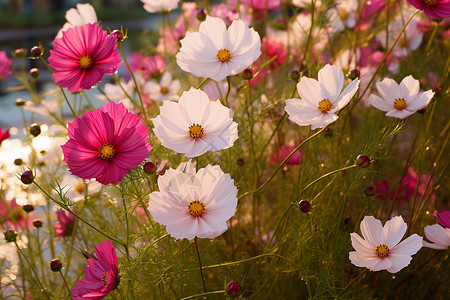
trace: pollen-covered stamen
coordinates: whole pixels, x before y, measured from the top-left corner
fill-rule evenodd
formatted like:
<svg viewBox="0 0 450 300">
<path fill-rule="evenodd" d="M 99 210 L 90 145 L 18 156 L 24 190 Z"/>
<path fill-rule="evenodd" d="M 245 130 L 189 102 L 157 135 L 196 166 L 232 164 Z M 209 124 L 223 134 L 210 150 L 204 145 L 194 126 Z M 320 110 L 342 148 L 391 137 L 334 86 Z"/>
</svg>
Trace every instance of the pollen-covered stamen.
<svg viewBox="0 0 450 300">
<path fill-rule="evenodd" d="M 104 287 L 106 286 L 108 282 L 107 277 L 108 272 L 104 272 L 101 280 L 102 284 L 103 288 Z"/>
<path fill-rule="evenodd" d="M 229 50 L 225 48 L 221 49 L 217 52 L 217 59 L 221 62 L 228 62 L 230 60 L 231 56 L 231 54 Z"/>
<path fill-rule="evenodd" d="M 82 184 L 81 183 L 77 183 L 74 187 L 74 191 L 81 194 L 82 193 L 84 192 L 84 189 Z"/>
<path fill-rule="evenodd" d="M 112 144 L 106 143 L 108 144 L 104 144 L 99 150 L 99 156 L 103 159 L 110 159 L 114 157 L 115 153 L 115 148 Z"/>
<path fill-rule="evenodd" d="M 189 127 L 189 134 L 192 139 L 196 139 L 196 140 L 200 138 L 204 135 L 204 130 L 202 126 L 194 123 L 193 125 Z"/>
<path fill-rule="evenodd" d="M 163 95 L 165 95 L 169 93 L 169 88 L 164 86 L 162 86 L 160 90 L 160 93 Z"/>
<path fill-rule="evenodd" d="M 402 98 L 397 98 L 399 99 L 395 99 L 394 104 L 394 108 L 398 110 L 402 110 L 405 109 L 407 105 L 405 100 Z"/>
<path fill-rule="evenodd" d="M 89 56 L 85 55 L 82 55 L 79 60 L 79 64 L 82 69 L 87 69 L 91 67 L 92 65 L 92 60 Z"/>
<path fill-rule="evenodd" d="M 436 4 L 436 0 L 423 0 L 423 2 L 426 2 L 424 3 L 430 6 L 432 6 Z"/>
<path fill-rule="evenodd" d="M 205 211 L 205 204 L 199 200 L 194 200 L 189 203 L 188 208 L 189 213 L 193 216 L 196 217 L 202 216 Z"/>
<path fill-rule="evenodd" d="M 349 18 L 349 13 L 345 10 L 340 10 L 339 13 L 340 18 L 343 20 L 347 20 L 348 16 Z"/>
<path fill-rule="evenodd" d="M 390 255 L 389 254 L 390 250 L 388 246 L 384 244 L 378 245 L 375 251 L 376 255 L 380 258 L 385 258 Z"/>
<path fill-rule="evenodd" d="M 318 108 L 321 112 L 325 114 L 326 113 L 331 110 L 332 103 L 327 99 L 325 99 L 321 101 L 320 100 Z"/>
</svg>

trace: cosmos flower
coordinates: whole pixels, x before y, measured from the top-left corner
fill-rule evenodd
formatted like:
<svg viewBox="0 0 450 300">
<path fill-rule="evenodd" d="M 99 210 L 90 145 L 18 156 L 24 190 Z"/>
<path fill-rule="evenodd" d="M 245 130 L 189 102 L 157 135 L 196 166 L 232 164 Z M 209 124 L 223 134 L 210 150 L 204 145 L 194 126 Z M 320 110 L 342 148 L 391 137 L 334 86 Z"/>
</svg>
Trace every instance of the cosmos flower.
<svg viewBox="0 0 450 300">
<path fill-rule="evenodd" d="M 448 228 L 444 227 L 439 224 L 433 224 L 435 225 L 430 225 L 425 227 L 424 230 L 425 235 L 428 240 L 433 243 L 426 242 L 428 241 L 423 241 L 423 246 L 429 248 L 440 250 L 444 250 L 449 248 L 450 244 L 450 228 Z"/>
<path fill-rule="evenodd" d="M 448 228 L 450 228 L 450 211 L 448 210 L 444 210 L 446 211 L 438 212 L 437 215 L 438 219 L 440 224 L 445 227 Z"/>
<path fill-rule="evenodd" d="M 199 32 L 187 32 L 185 38 L 180 41 L 182 46 L 176 56 L 177 62 L 180 68 L 185 71 L 200 77 L 207 77 L 217 81 L 222 81 L 226 76 L 235 75 L 241 72 L 255 61 L 260 55 L 261 40 L 259 34 L 251 28 L 249 29 L 245 23 L 241 20 L 234 20 L 227 31 L 225 22 L 219 18 L 207 16 L 206 20 L 200 24 Z"/>
<path fill-rule="evenodd" d="M 2 131 L 1 125 L 0 127 L 0 147 L 2 143 L 2 142 L 10 137 L 9 129 L 5 131 Z"/>
<path fill-rule="evenodd" d="M 0 225 L 4 227 L 9 228 L 15 231 L 19 231 L 24 230 L 27 226 L 31 227 L 32 223 L 30 218 L 28 224 L 26 220 L 26 213 L 22 207 L 16 203 L 16 199 L 8 200 L 1 193 L 0 198 Z M 33 212 L 30 214 L 34 214 Z"/>
<path fill-rule="evenodd" d="M 71 291 L 73 300 L 89 299 L 92 300 L 98 300 L 102 299 L 112 291 L 119 283 L 119 274 L 116 251 L 114 246 L 109 240 L 104 240 L 104 242 L 94 246 L 97 259 L 91 258 L 88 259 L 88 266 L 84 267 L 85 275 L 85 279 L 80 280 L 75 283 L 75 287 Z"/>
<path fill-rule="evenodd" d="M 49 65 L 54 71 L 53 75 L 55 82 L 63 87 L 67 87 L 70 92 L 78 92 L 84 89 L 88 90 L 102 79 L 105 74 L 113 75 L 121 65 L 121 59 L 116 50 L 117 44 L 117 39 L 115 35 L 109 35 L 95 23 L 93 24 L 87 24 L 83 27 L 77 26 L 64 31 L 62 38 L 55 39 L 53 50 L 50 50 Z"/>
<path fill-rule="evenodd" d="M 71 236 L 73 231 L 74 225 L 76 218 L 75 216 L 65 210 L 59 208 L 56 212 L 58 221 L 54 224 L 56 235 L 57 233 L 58 239 L 65 237 Z"/>
<path fill-rule="evenodd" d="M 217 151 L 231 147 L 238 136 L 237 125 L 230 117 L 230 110 L 218 101 L 210 101 L 206 93 L 196 89 L 192 88 L 188 91 L 183 93 L 178 103 L 166 100 L 160 108 L 161 114 L 152 120 L 155 127 L 153 130 L 155 134 L 164 146 L 178 153 L 183 153 L 188 157 L 196 157 L 208 151 Z"/>
<path fill-rule="evenodd" d="M 226 231 L 228 227 L 226 221 L 230 219 L 234 214 L 237 206 L 237 189 L 229 174 L 224 174 L 220 167 L 209 165 L 201 169 L 196 174 L 184 173 L 179 170 L 170 169 L 166 171 L 165 175 L 158 177 L 159 192 L 151 192 L 148 209 L 155 221 L 166 226 L 167 232 L 177 239 L 181 239 L 185 238 L 192 241 L 195 237 L 204 238 L 214 238 Z"/>
<path fill-rule="evenodd" d="M 318 77 L 318 81 L 314 79 L 303 76 L 297 86 L 297 90 L 301 99 L 294 98 L 286 100 L 286 105 L 285 109 L 288 114 L 290 120 L 301 126 L 306 126 L 311 125 L 312 130 L 323 127 L 337 120 L 338 116 L 334 114 L 347 105 L 358 89 L 359 81 L 358 79 L 353 80 L 344 90 L 342 90 L 345 78 L 342 70 L 335 66 L 327 64 L 319 72 Z"/>
<path fill-rule="evenodd" d="M 13 63 L 12 59 L 8 58 L 8 57 L 5 51 L 0 51 L 0 81 L 4 79 L 10 75 L 12 73 L 11 69 L 12 61 Z"/>
<path fill-rule="evenodd" d="M 227 0 L 228 4 L 236 8 L 241 4 L 248 8 L 253 8 L 254 10 L 258 10 L 262 11 L 266 9 L 269 10 L 274 10 L 280 8 L 282 4 L 282 0 L 239 0 L 241 1 L 235 0 Z"/>
<path fill-rule="evenodd" d="M 381 221 L 371 216 L 365 216 L 360 225 L 361 230 L 364 240 L 356 233 L 351 233 L 352 246 L 356 251 L 349 252 L 349 257 L 353 265 L 360 267 L 365 267 L 373 271 L 386 270 L 391 273 L 396 273 L 408 265 L 412 259 L 412 256 L 420 250 L 422 246 L 422 238 L 415 233 L 400 243 L 407 230 L 407 226 L 402 217 L 398 216 L 391 218 L 383 227 Z"/>
<path fill-rule="evenodd" d="M 450 0 L 407 0 L 409 3 L 418 9 L 422 10 L 427 17 L 435 19 L 441 19 L 445 18 L 450 17 Z"/>
<path fill-rule="evenodd" d="M 164 72 L 165 66 L 165 61 L 163 56 L 158 54 L 151 56 L 144 56 L 138 52 L 134 52 L 129 57 L 128 61 L 133 72 L 141 74 L 144 78 L 148 80 L 154 75 L 158 75 Z"/>
<path fill-rule="evenodd" d="M 339 0 L 341 1 L 336 1 L 335 6 L 330 8 L 327 12 L 327 15 L 329 19 L 330 24 L 329 24 L 333 31 L 341 31 L 346 28 L 355 28 L 357 21 L 358 0 Z"/>
<path fill-rule="evenodd" d="M 172 76 L 170 72 L 165 72 L 162 77 L 159 83 L 153 81 L 149 81 L 144 84 L 144 89 L 148 94 L 151 99 L 155 101 L 172 100 L 178 100 L 179 96 L 178 94 L 181 88 L 181 84 L 178 79 L 172 80 Z"/>
<path fill-rule="evenodd" d="M 144 159 L 148 158 L 149 152 L 152 148 L 148 142 L 148 127 L 144 126 L 139 117 L 136 117 L 126 109 L 122 103 L 109 102 L 109 103 L 94 111 L 87 111 L 82 118 L 76 117 L 75 122 L 69 123 L 68 130 L 69 139 L 62 147 L 65 161 L 69 167 L 71 173 L 83 179 L 87 179 L 96 178 L 99 183 L 106 184 L 115 184 L 124 178 L 129 169 L 133 168 L 139 165 Z"/>
<path fill-rule="evenodd" d="M 95 10 L 91 4 L 88 3 L 84 4 L 76 4 L 76 8 L 72 8 L 67 11 L 65 15 L 67 22 L 63 26 L 58 32 L 55 39 L 62 37 L 62 33 L 68 29 L 76 26 L 80 26 L 82 27 L 87 24 L 92 24 L 98 22 L 97 16 Z"/>
<path fill-rule="evenodd" d="M 377 109 L 387 112 L 386 116 L 404 119 L 417 111 L 426 107 L 435 93 L 431 90 L 423 92 L 419 92 L 420 87 L 420 83 L 410 75 L 403 79 L 401 83 L 397 84 L 393 79 L 387 78 L 380 82 L 376 82 L 376 87 L 381 97 L 379 97 L 373 94 L 369 97 L 368 102 Z"/>
<path fill-rule="evenodd" d="M 143 1 L 144 6 L 143 6 L 146 11 L 150 13 L 163 12 L 167 12 L 175 9 L 179 6 L 178 5 L 179 0 L 141 0 L 142 3 Z"/>
<path fill-rule="evenodd" d="M 295 145 L 280 145 L 282 146 L 276 148 L 274 152 L 269 159 L 270 162 L 275 164 L 279 164 L 295 149 Z M 298 165 L 303 161 L 304 155 L 298 150 L 287 160 L 285 164 L 294 166 Z"/>
</svg>

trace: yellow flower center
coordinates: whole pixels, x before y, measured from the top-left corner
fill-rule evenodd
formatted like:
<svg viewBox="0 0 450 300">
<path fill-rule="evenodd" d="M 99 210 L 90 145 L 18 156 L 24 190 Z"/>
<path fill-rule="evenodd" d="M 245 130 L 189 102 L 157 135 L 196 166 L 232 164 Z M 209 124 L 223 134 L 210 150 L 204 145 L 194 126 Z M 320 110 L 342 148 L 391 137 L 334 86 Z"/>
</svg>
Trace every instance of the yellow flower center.
<svg viewBox="0 0 450 300">
<path fill-rule="evenodd" d="M 331 110 L 332 103 L 327 99 L 325 99 L 321 101 L 320 100 L 318 108 L 321 112 L 325 114 L 326 113 Z"/>
<path fill-rule="evenodd" d="M 389 254 L 390 250 L 388 246 L 384 244 L 377 246 L 376 250 L 375 251 L 376 255 L 380 258 L 386 258 Z"/>
<path fill-rule="evenodd" d="M 107 276 L 108 272 L 104 272 L 101 280 L 102 286 L 104 287 L 106 286 L 108 282 L 107 280 Z"/>
<path fill-rule="evenodd" d="M 189 127 L 189 134 L 191 138 L 196 140 L 200 138 L 204 135 L 204 130 L 202 126 L 194 123 L 193 125 Z"/>
<path fill-rule="evenodd" d="M 202 202 L 198 200 L 194 200 L 189 203 L 188 208 L 189 213 L 193 216 L 196 217 L 202 216 L 205 211 L 205 204 Z"/>
<path fill-rule="evenodd" d="M 424 1 L 427 5 L 432 6 L 436 4 L 436 0 L 423 0 L 423 3 Z"/>
<path fill-rule="evenodd" d="M 231 54 L 229 50 L 225 48 L 224 49 L 220 49 L 217 53 L 217 58 L 220 62 L 224 63 L 229 61 L 231 57 Z"/>
<path fill-rule="evenodd" d="M 406 108 L 407 104 L 406 106 L 406 102 L 403 98 L 399 98 L 394 101 L 394 108 L 398 110 L 402 110 Z"/>
<path fill-rule="evenodd" d="M 82 69 L 87 69 L 91 67 L 92 65 L 92 60 L 89 56 L 85 55 L 82 55 L 79 60 L 79 64 Z"/>
<path fill-rule="evenodd" d="M 108 143 L 102 146 L 99 151 L 99 156 L 103 159 L 111 159 L 115 154 L 115 150 L 114 146 Z"/>
<path fill-rule="evenodd" d="M 403 36 L 404 37 L 400 38 L 399 43 L 400 46 L 406 48 L 404 47 L 408 47 L 409 43 L 408 39 L 407 38 Z"/>
<path fill-rule="evenodd" d="M 165 95 L 169 93 L 169 88 L 164 86 L 162 86 L 160 90 L 160 93 L 163 95 Z"/>
<path fill-rule="evenodd" d="M 340 10 L 339 13 L 340 18 L 343 20 L 347 20 L 348 16 L 349 18 L 349 13 L 345 10 Z"/>
<path fill-rule="evenodd" d="M 83 194 L 84 189 L 82 184 L 81 183 L 77 183 L 74 187 L 74 191 L 81 194 L 82 192 Z"/>
</svg>

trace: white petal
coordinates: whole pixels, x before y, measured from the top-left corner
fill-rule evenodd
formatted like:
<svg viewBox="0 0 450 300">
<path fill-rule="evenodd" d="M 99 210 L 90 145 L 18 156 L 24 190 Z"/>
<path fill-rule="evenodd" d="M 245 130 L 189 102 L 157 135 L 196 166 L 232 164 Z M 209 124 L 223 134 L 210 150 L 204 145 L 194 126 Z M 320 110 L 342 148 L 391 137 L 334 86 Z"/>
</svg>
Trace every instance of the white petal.
<svg viewBox="0 0 450 300">
<path fill-rule="evenodd" d="M 410 99 L 415 97 L 419 91 L 420 87 L 420 85 L 419 80 L 414 79 L 414 77 L 410 75 L 406 77 L 405 77 L 399 85 L 400 93 L 401 97 L 405 99 Z"/>
<path fill-rule="evenodd" d="M 221 49 L 227 47 L 224 45 L 228 44 L 228 40 L 227 29 L 224 21 L 217 17 L 213 17 L 207 16 L 206 20 L 201 23 L 199 29 L 199 33 L 206 35 L 210 39 L 214 46 L 216 52 Z"/>
<path fill-rule="evenodd" d="M 375 249 L 367 242 L 360 237 L 357 233 L 351 233 L 351 239 L 353 248 L 358 252 L 369 255 L 373 255 L 375 253 Z"/>
<path fill-rule="evenodd" d="M 398 110 L 394 108 L 394 109 L 386 113 L 386 116 L 391 117 L 395 117 L 400 119 L 404 119 L 411 115 L 415 113 L 415 111 L 409 111 L 408 109 Z"/>
<path fill-rule="evenodd" d="M 72 8 L 67 11 L 66 12 L 65 17 L 68 23 L 69 23 L 73 26 L 81 26 L 85 25 L 84 21 L 83 20 L 79 14 L 77 9 L 73 8 Z"/>
<path fill-rule="evenodd" d="M 386 222 L 383 229 L 384 236 L 384 240 L 383 243 L 385 244 L 391 249 L 399 243 L 405 234 L 407 229 L 407 225 L 406 224 L 401 216 L 396 216 Z"/>
<path fill-rule="evenodd" d="M 306 77 L 302 77 L 300 81 L 297 85 L 297 90 L 299 94 L 302 99 L 303 100 L 310 104 L 311 107 L 317 108 L 320 101 L 323 100 L 321 93 L 321 89 L 320 85 L 318 81 L 314 79 Z"/>
<path fill-rule="evenodd" d="M 424 230 L 426 238 L 430 241 L 436 243 L 429 248 L 439 249 L 445 249 L 449 247 L 450 245 L 450 229 L 442 227 L 440 224 L 433 224 L 435 225 L 430 225 L 425 227 Z M 428 247 L 431 245 L 425 242 L 422 243 Z M 442 247 L 440 248 L 435 248 L 437 247 Z"/>
<path fill-rule="evenodd" d="M 409 265 L 411 260 L 412 260 L 412 257 L 408 255 L 390 254 L 388 258 L 385 259 L 388 260 L 392 263 L 391 267 L 387 268 L 387 271 L 391 273 L 396 273 L 398 272 L 405 267 Z"/>
<path fill-rule="evenodd" d="M 388 259 L 379 259 L 377 263 L 371 267 L 369 268 L 373 271 L 376 271 L 385 270 L 391 267 L 392 266 L 392 262 Z"/>
<path fill-rule="evenodd" d="M 328 114 L 322 114 L 322 117 L 316 121 L 311 124 L 311 129 L 314 130 L 318 128 L 321 128 L 332 123 L 338 119 L 338 116 L 334 114 L 330 113 L 326 113 Z"/>
<path fill-rule="evenodd" d="M 333 103 L 334 101 L 342 90 L 344 82 L 344 75 L 341 69 L 333 65 L 327 64 L 320 70 L 318 76 L 318 80 L 321 85 L 323 94 L 322 95 L 322 99 L 329 99 Z"/>
<path fill-rule="evenodd" d="M 194 124 L 198 124 L 202 125 L 205 117 L 204 113 L 209 105 L 209 98 L 206 93 L 200 90 L 191 87 L 190 90 L 183 93 L 178 102 L 179 107 L 182 114 L 183 114 L 190 125 Z"/>
<path fill-rule="evenodd" d="M 401 97 L 398 84 L 392 79 L 388 78 L 386 78 L 382 81 L 376 83 L 376 87 L 379 93 L 386 101 L 390 102 L 394 102 L 394 100 Z"/>
<path fill-rule="evenodd" d="M 292 99 L 285 100 L 286 104 L 285 109 L 289 115 L 289 119 L 301 126 L 307 126 L 313 123 L 317 122 L 317 120 L 321 119 L 323 114 L 316 108 L 311 107 L 311 105 L 304 100 L 294 98 Z"/>
<path fill-rule="evenodd" d="M 443 245 L 436 243 L 431 243 L 424 241 L 423 242 L 423 247 L 425 247 L 438 250 L 444 250 L 448 249 L 449 246 L 445 245 Z"/>
<path fill-rule="evenodd" d="M 392 248 L 390 252 L 391 254 L 406 255 L 413 255 L 419 251 L 422 247 L 422 243 L 423 239 L 422 237 L 416 234 L 414 234 L 409 237 L 396 246 Z"/>
<path fill-rule="evenodd" d="M 349 252 L 349 258 L 352 263 L 356 266 L 361 267 L 365 267 L 370 269 L 373 266 L 377 264 L 380 259 L 377 256 L 373 255 L 367 255 L 360 253 L 356 251 L 353 251 Z"/>
<path fill-rule="evenodd" d="M 375 248 L 379 245 L 382 244 L 383 234 L 383 227 L 381 221 L 377 219 L 372 216 L 365 216 L 363 220 L 361 222 L 360 227 L 362 234 L 364 238 L 371 246 Z"/>
<path fill-rule="evenodd" d="M 410 98 L 411 100 L 407 102 L 407 106 L 406 108 L 410 111 L 416 111 L 425 108 L 429 103 L 434 95 L 434 92 L 431 90 L 429 90 L 418 94 L 417 96 Z"/>
<path fill-rule="evenodd" d="M 373 94 L 372 93 L 368 99 L 368 102 L 373 106 L 378 109 L 386 112 L 390 111 L 394 109 L 393 102 L 389 102 Z"/>
<path fill-rule="evenodd" d="M 88 3 L 84 4 L 77 4 L 77 6 L 76 6 L 80 16 L 85 24 L 90 23 L 94 23 L 98 21 L 95 10 L 92 5 L 91 5 Z"/>
<path fill-rule="evenodd" d="M 332 112 L 340 110 L 348 104 L 358 89 L 359 87 L 359 83 L 360 83 L 359 79 L 355 79 L 344 89 L 337 99 L 333 103 L 334 111 L 332 111 Z"/>
</svg>

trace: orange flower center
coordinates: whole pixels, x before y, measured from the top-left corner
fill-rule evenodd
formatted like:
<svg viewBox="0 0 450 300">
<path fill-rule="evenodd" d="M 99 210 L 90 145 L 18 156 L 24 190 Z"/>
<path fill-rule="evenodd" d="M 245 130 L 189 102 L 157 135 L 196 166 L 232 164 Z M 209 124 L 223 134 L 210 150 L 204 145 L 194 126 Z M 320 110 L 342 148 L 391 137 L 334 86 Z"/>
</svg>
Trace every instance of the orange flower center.
<svg viewBox="0 0 450 300">
<path fill-rule="evenodd" d="M 99 151 L 99 156 L 103 159 L 111 159 L 115 154 L 115 150 L 114 146 L 108 143 L 102 146 Z"/>
<path fill-rule="evenodd" d="M 348 16 L 349 18 L 349 13 L 345 10 L 340 10 L 339 13 L 340 18 L 343 20 L 347 20 Z"/>
<path fill-rule="evenodd" d="M 399 98 L 394 101 L 394 108 L 398 110 L 402 110 L 406 108 L 407 105 L 405 100 L 403 98 Z"/>
<path fill-rule="evenodd" d="M 82 69 L 87 69 L 91 67 L 92 65 L 92 60 L 89 56 L 85 55 L 82 55 L 79 60 L 79 64 Z"/>
<path fill-rule="evenodd" d="M 318 108 L 321 112 L 325 114 L 326 113 L 331 110 L 332 103 L 327 99 L 325 99 L 321 101 L 320 100 Z"/>
<path fill-rule="evenodd" d="M 160 93 L 163 95 L 165 95 L 169 93 L 169 91 L 168 87 L 162 86 L 160 90 Z"/>
<path fill-rule="evenodd" d="M 199 217 L 202 216 L 205 211 L 205 204 L 202 202 L 198 200 L 193 200 L 195 201 L 191 201 L 188 206 L 188 210 L 191 215 L 195 217 Z"/>
<path fill-rule="evenodd" d="M 375 251 L 376 255 L 380 258 L 385 258 L 389 255 L 390 251 L 389 247 L 387 245 L 383 244 L 378 246 L 377 247 Z"/>
<path fill-rule="evenodd" d="M 81 183 L 77 183 L 74 187 L 74 191 L 81 194 L 82 192 L 83 194 L 84 189 L 82 184 Z"/>
<path fill-rule="evenodd" d="M 231 57 L 231 54 L 229 50 L 225 48 L 224 49 L 220 49 L 217 53 L 217 58 L 220 62 L 224 63 L 229 61 Z"/>
<path fill-rule="evenodd" d="M 204 130 L 202 126 L 194 123 L 193 125 L 189 127 L 189 134 L 191 138 L 196 140 L 200 138 L 204 135 Z"/>
</svg>

